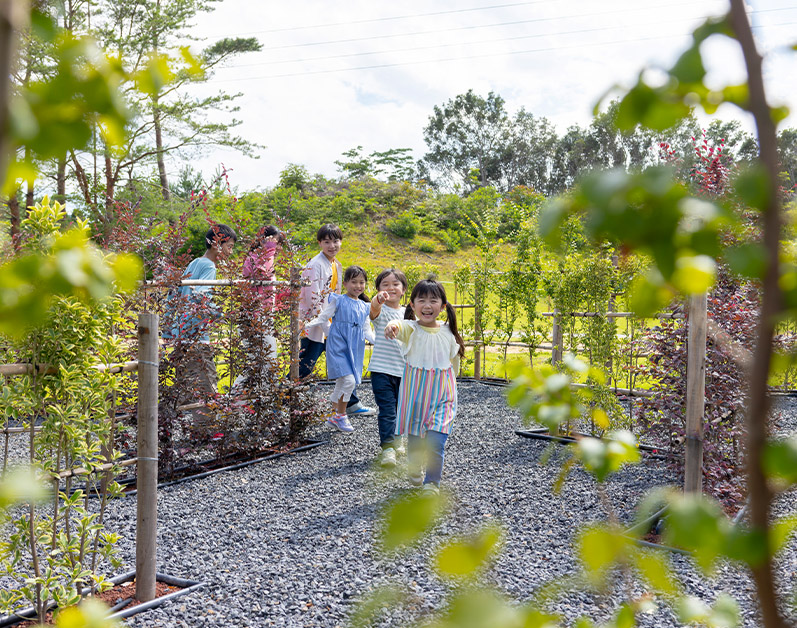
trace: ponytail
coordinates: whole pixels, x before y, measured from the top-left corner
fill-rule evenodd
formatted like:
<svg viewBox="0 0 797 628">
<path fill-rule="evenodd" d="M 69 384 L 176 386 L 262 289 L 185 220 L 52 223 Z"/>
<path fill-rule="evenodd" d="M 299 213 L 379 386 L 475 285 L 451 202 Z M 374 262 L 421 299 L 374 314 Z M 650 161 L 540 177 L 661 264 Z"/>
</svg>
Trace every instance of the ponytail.
<svg viewBox="0 0 797 628">
<path fill-rule="evenodd" d="M 465 356 L 465 344 L 458 331 L 457 325 L 456 312 L 454 307 L 450 303 L 446 302 L 446 310 L 448 326 L 459 346 L 458 356 L 463 359 Z"/>
</svg>

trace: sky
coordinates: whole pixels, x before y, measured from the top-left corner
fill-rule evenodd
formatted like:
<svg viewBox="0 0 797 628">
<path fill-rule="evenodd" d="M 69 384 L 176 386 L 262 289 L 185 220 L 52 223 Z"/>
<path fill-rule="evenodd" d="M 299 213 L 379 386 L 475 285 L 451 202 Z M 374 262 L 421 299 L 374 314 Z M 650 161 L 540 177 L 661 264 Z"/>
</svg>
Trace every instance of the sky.
<svg viewBox="0 0 797 628">
<path fill-rule="evenodd" d="M 728 3 L 717 0 L 540 0 L 406 0 L 396 3 L 355 0 L 302 0 L 282 1 L 221 0 L 214 12 L 198 16 L 191 30 L 196 50 L 225 37 L 257 37 L 263 49 L 231 60 L 194 93 L 240 93 L 237 134 L 259 145 L 256 160 L 231 150 L 207 147 L 191 161 L 207 178 L 222 165 L 228 170 L 231 184 L 241 190 L 266 189 L 277 184 L 280 172 L 291 162 L 328 177 L 340 175 L 334 162 L 347 150 L 362 145 L 364 153 L 410 147 L 416 160 L 426 152 L 422 131 L 435 107 L 470 89 L 485 97 L 491 90 L 503 97 L 510 115 L 521 108 L 553 122 L 560 134 L 571 124 L 588 125 L 594 105 L 613 85 L 631 86 L 642 68 L 668 67 L 689 44 L 691 31 L 708 16 L 723 13 Z M 765 56 L 764 73 L 770 101 L 797 109 L 797 54 L 786 49 L 797 41 L 797 0 L 750 0 L 748 6 L 759 48 Z M 711 82 L 741 82 L 744 76 L 741 55 L 731 43 L 714 37 L 703 45 Z M 723 105 L 716 115 L 724 119 L 738 118 L 752 131 L 744 113 Z M 797 126 L 797 113 L 792 113 L 785 126 Z"/>
</svg>

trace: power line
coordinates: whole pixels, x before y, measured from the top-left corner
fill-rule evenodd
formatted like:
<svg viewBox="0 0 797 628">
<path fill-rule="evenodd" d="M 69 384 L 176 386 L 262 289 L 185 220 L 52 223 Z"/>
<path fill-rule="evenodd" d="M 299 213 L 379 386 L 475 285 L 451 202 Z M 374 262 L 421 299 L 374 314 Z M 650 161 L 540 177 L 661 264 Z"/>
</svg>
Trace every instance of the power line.
<svg viewBox="0 0 797 628">
<path fill-rule="evenodd" d="M 531 49 L 526 50 L 468 55 L 428 60 L 379 64 L 346 68 L 309 71 L 305 72 L 277 74 L 255 77 L 245 77 L 225 79 L 214 79 L 214 82 L 230 82 L 264 80 L 280 78 L 286 78 L 355 71 L 418 65 L 426 65 L 456 61 L 526 54 L 591 47 L 672 39 L 683 37 L 685 33 L 678 34 L 620 40 L 615 40 L 608 42 L 592 42 L 588 44 L 579 44 Z M 757 29 L 785 25 L 762 25 L 752 27 Z"/>
<path fill-rule="evenodd" d="M 335 44 L 388 39 L 421 35 L 426 35 L 460 31 L 481 29 L 532 23 L 537 23 L 572 18 L 601 16 L 619 13 L 627 13 L 631 11 L 648 10 L 652 8 L 672 8 L 682 6 L 694 6 L 694 1 L 688 1 L 675 4 L 669 3 L 657 5 L 636 7 L 631 9 L 625 8 L 612 11 L 601 11 L 590 13 L 584 13 L 561 16 L 544 17 L 490 24 L 483 24 L 448 28 L 435 30 L 379 35 L 364 37 L 322 41 L 266 47 L 260 50 L 264 51 Z"/>
<path fill-rule="evenodd" d="M 230 69 L 259 66 L 274 65 L 281 65 L 293 63 L 330 60 L 355 57 L 418 51 L 460 46 L 469 46 L 490 43 L 496 43 L 519 40 L 575 34 L 580 34 L 614 30 L 627 27 L 623 25 L 563 31 L 487 39 L 473 41 L 391 49 L 380 51 L 361 52 L 283 60 L 259 62 L 244 64 L 233 64 L 224 66 L 224 69 Z M 704 16 L 699 15 L 689 18 L 682 18 L 651 23 L 635 24 L 634 27 L 678 23 L 690 21 Z"/>
<path fill-rule="evenodd" d="M 425 17 L 432 17 L 442 15 L 472 12 L 539 4 L 546 4 L 556 0 L 531 0 L 531 1 L 502 4 L 460 9 L 386 17 L 344 21 L 322 24 L 308 25 L 253 31 L 242 33 L 237 33 L 227 36 L 234 36 L 269 33 L 285 32 L 343 26 L 391 21 Z"/>
</svg>

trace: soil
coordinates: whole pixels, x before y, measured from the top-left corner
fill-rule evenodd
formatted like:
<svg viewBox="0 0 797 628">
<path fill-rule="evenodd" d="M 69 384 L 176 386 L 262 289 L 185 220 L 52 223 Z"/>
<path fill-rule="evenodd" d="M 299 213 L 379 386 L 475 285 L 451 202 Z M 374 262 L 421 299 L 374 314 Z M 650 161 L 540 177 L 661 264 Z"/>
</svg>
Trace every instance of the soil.
<svg viewBox="0 0 797 628">
<path fill-rule="evenodd" d="M 115 586 L 101 593 L 94 594 L 94 598 L 101 601 L 110 608 L 125 600 L 132 599 L 133 601 L 123 608 L 129 608 L 141 602 L 135 599 L 135 579 Z M 156 584 L 155 598 L 159 598 L 180 590 L 182 588 L 157 581 Z M 37 627 L 42 625 L 33 620 L 28 620 L 14 625 L 20 628 Z M 47 613 L 44 626 L 48 627 L 53 626 L 53 611 Z"/>
</svg>

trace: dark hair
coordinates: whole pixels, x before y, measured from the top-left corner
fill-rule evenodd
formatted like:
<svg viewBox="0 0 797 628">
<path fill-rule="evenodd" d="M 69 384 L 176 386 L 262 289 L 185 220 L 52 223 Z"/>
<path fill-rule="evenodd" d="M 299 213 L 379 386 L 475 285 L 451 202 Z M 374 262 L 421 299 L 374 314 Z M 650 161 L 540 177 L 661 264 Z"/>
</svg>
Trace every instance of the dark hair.
<svg viewBox="0 0 797 628">
<path fill-rule="evenodd" d="M 319 242 L 325 239 L 342 240 L 343 238 L 343 234 L 340 228 L 334 224 L 328 223 L 319 228 L 316 238 Z"/>
<path fill-rule="evenodd" d="M 206 234 L 205 238 L 206 244 L 206 248 L 208 249 L 212 248 L 214 242 L 223 243 L 230 239 L 234 242 L 237 242 L 237 235 L 233 229 L 223 224 L 213 224 Z"/>
<path fill-rule="evenodd" d="M 447 323 L 459 346 L 458 356 L 463 359 L 465 355 L 465 346 L 457 327 L 456 312 L 452 305 L 448 302 L 445 290 L 441 283 L 433 279 L 429 278 L 418 282 L 413 288 L 410 297 L 410 307 L 405 308 L 405 319 L 411 320 L 415 320 L 415 313 L 412 304 L 417 298 L 427 296 L 438 297 L 446 308 Z"/>
<path fill-rule="evenodd" d="M 343 280 L 344 283 L 349 281 L 361 275 L 367 284 L 367 274 L 365 270 L 361 267 L 356 265 L 351 265 L 345 269 Z M 361 293 L 358 298 L 362 300 L 370 303 L 370 299 L 364 294 L 366 293 Z"/>
<path fill-rule="evenodd" d="M 281 245 L 285 243 L 287 238 L 284 233 L 279 230 L 276 226 L 270 225 L 266 225 L 259 230 L 250 247 L 249 252 L 252 252 L 261 247 L 264 243 L 267 237 L 277 236 L 277 242 Z"/>
<path fill-rule="evenodd" d="M 375 287 L 377 291 L 379 291 L 381 282 L 387 277 L 391 274 L 395 276 L 398 281 L 402 284 L 405 291 L 408 286 L 408 282 L 405 274 L 401 271 L 394 268 L 390 268 L 384 270 L 378 274 L 375 280 Z"/>
</svg>

